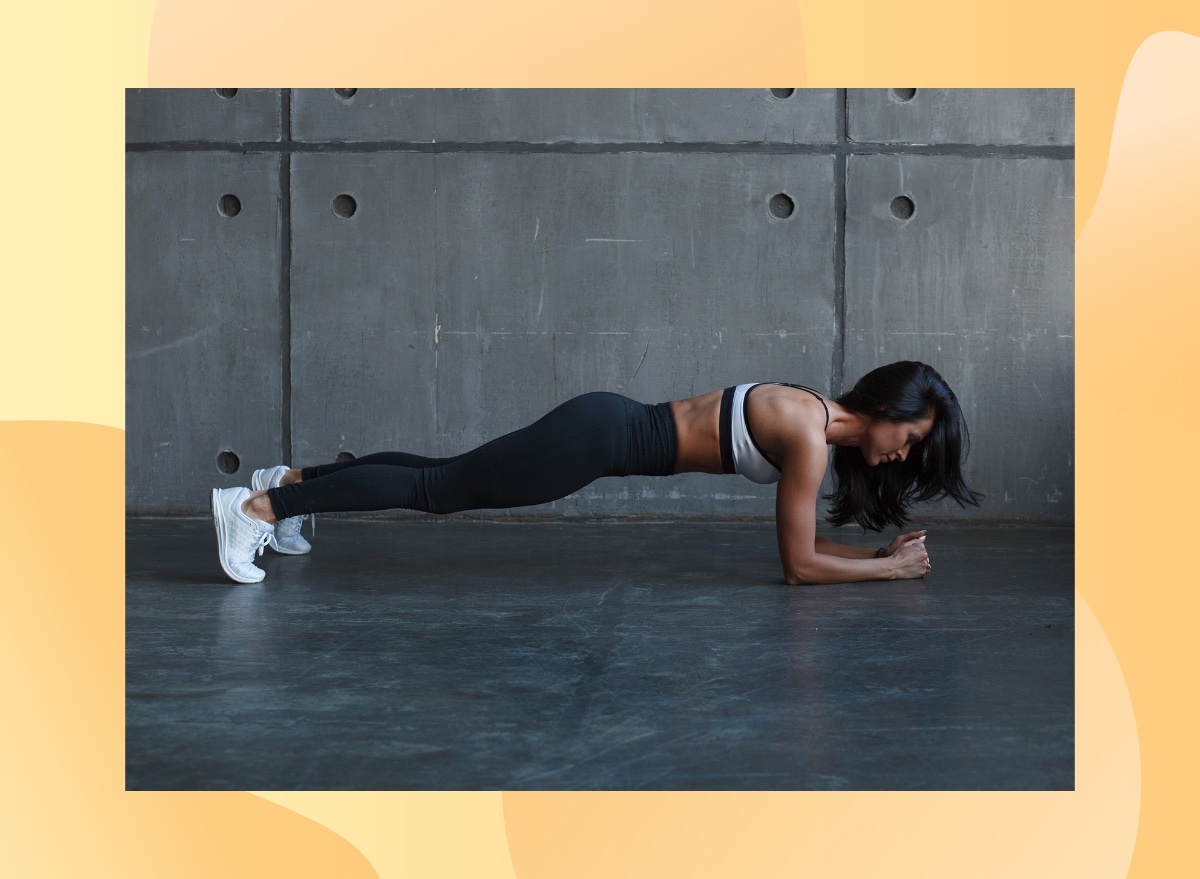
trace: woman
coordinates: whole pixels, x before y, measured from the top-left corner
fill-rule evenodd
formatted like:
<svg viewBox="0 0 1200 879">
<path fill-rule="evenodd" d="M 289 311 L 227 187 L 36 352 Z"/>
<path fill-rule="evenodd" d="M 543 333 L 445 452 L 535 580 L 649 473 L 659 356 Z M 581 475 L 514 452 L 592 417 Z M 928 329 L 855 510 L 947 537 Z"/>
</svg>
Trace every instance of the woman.
<svg viewBox="0 0 1200 879">
<path fill-rule="evenodd" d="M 441 514 L 473 509 L 518 507 L 549 502 L 573 493 L 601 476 L 664 475 L 687 472 L 738 473 L 758 483 L 778 482 L 776 524 L 784 578 L 789 585 L 922 577 L 930 569 L 924 531 L 905 533 L 880 550 L 859 549 L 816 536 L 816 502 L 832 444 L 835 487 L 828 521 L 839 526 L 851 520 L 873 530 L 906 523 L 909 504 L 946 498 L 977 506 L 982 495 L 967 488 L 960 471 L 970 441 L 956 396 L 936 371 L 921 362 L 901 361 L 869 371 L 851 391 L 833 401 L 804 386 L 775 383 L 748 384 L 672 402 L 648 406 L 609 392 L 588 393 L 566 402 L 535 423 L 458 456 L 437 459 L 396 452 L 380 453 L 342 462 L 295 470 L 282 465 L 253 473 L 252 488 L 213 489 L 212 508 L 222 568 L 237 582 L 260 582 L 266 575 L 252 561 L 268 544 L 283 553 L 305 553 L 311 548 L 298 531 L 305 516 L 320 512 L 406 508 Z"/>
</svg>

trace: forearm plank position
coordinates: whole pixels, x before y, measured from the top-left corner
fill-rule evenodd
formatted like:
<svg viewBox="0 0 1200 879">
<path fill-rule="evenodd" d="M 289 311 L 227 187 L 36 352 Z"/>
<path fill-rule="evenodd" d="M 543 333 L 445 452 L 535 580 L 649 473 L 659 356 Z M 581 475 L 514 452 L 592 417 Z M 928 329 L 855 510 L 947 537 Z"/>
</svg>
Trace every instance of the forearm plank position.
<svg viewBox="0 0 1200 879">
<path fill-rule="evenodd" d="M 876 368 L 835 401 L 808 387 L 777 382 L 744 384 L 669 403 L 644 404 L 611 392 L 590 392 L 565 402 L 535 422 L 454 457 L 435 458 L 400 452 L 381 452 L 352 460 L 294 469 L 281 465 L 254 472 L 249 488 L 213 489 L 211 502 L 222 568 L 237 582 L 260 582 L 265 575 L 252 561 L 268 545 L 279 552 L 301 555 L 312 548 L 298 533 L 303 518 L 322 512 L 408 509 L 437 514 L 538 505 L 564 498 L 601 477 L 699 472 L 737 474 L 761 484 L 780 483 L 776 499 L 777 533 L 785 581 L 790 584 L 921 577 L 930 569 L 924 532 L 909 532 L 874 552 L 816 537 L 816 503 L 832 445 L 835 486 L 828 520 L 837 526 L 852 521 L 873 530 L 906 523 L 909 504 L 949 497 L 961 504 L 978 504 L 981 495 L 965 486 L 960 467 L 968 446 L 965 422 L 953 392 L 932 368 L 912 360 Z"/>
</svg>

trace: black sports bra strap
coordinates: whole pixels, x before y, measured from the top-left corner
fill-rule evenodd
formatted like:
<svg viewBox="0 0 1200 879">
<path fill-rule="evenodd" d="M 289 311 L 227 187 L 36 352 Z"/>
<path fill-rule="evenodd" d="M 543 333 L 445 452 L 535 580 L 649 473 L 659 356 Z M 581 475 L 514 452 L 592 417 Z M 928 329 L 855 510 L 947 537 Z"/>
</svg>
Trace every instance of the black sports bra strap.
<svg viewBox="0 0 1200 879">
<path fill-rule="evenodd" d="M 776 384 L 803 390 L 810 392 L 821 402 L 826 414 L 826 419 L 825 428 L 828 427 L 830 416 L 828 408 L 821 394 L 813 389 L 800 385 L 782 382 L 777 382 Z"/>
</svg>

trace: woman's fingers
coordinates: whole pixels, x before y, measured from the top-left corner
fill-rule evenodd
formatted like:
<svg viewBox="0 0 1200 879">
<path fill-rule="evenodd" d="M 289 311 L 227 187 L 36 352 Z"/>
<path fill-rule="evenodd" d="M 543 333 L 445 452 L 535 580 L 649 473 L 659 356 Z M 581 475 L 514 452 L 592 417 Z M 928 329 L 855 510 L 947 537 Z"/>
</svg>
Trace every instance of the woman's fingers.
<svg viewBox="0 0 1200 879">
<path fill-rule="evenodd" d="M 928 554 L 923 539 L 915 538 L 904 543 L 900 548 L 897 554 L 902 558 L 902 565 L 906 577 L 922 577 L 931 570 Z"/>
<path fill-rule="evenodd" d="M 905 544 L 901 549 L 899 554 L 912 559 L 912 564 L 918 566 L 923 563 L 928 567 L 928 554 L 922 541 L 918 540 L 913 540 Z"/>
<path fill-rule="evenodd" d="M 893 555 L 909 543 L 922 540 L 924 539 L 925 531 L 918 531 L 916 532 L 911 532 L 895 537 L 888 547 L 888 554 Z"/>
<path fill-rule="evenodd" d="M 922 539 L 916 539 L 905 544 L 904 549 L 910 551 L 919 559 L 923 561 L 928 565 L 929 561 L 928 552 Z M 913 549 L 908 550 L 909 546 Z"/>
</svg>

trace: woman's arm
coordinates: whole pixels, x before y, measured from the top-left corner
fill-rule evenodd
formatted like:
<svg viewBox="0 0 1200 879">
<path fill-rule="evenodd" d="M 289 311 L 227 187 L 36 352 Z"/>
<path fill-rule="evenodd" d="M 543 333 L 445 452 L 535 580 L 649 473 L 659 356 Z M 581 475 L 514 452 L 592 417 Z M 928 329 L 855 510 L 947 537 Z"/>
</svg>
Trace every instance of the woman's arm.
<svg viewBox="0 0 1200 879">
<path fill-rule="evenodd" d="M 815 531 L 815 493 L 810 497 L 802 488 L 788 482 L 786 469 L 779 485 L 776 519 L 778 540 L 785 582 L 789 585 L 841 583 L 898 578 L 897 558 L 845 557 L 820 551 L 816 546 Z"/>
<path fill-rule="evenodd" d="M 927 533 L 923 530 L 899 535 L 890 542 L 887 546 L 877 549 L 854 547 L 820 537 L 815 538 L 816 552 L 848 558 L 873 558 L 889 556 L 893 554 L 905 543 L 914 539 L 922 539 Z"/>
<path fill-rule="evenodd" d="M 827 460 L 823 435 L 797 437 L 787 450 L 777 494 L 776 526 L 784 578 L 788 585 L 854 582 L 870 580 L 901 579 L 924 576 L 927 556 L 922 540 L 911 540 L 890 557 L 874 558 L 874 551 L 843 546 L 816 536 L 816 503 Z M 838 548 L 856 552 L 852 557 L 837 554 Z"/>
<path fill-rule="evenodd" d="M 818 553 L 846 558 L 865 559 L 878 557 L 877 549 L 856 547 L 840 543 L 818 536 L 815 539 L 815 548 Z"/>
</svg>

